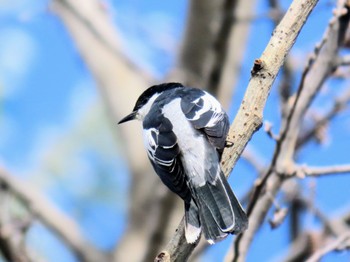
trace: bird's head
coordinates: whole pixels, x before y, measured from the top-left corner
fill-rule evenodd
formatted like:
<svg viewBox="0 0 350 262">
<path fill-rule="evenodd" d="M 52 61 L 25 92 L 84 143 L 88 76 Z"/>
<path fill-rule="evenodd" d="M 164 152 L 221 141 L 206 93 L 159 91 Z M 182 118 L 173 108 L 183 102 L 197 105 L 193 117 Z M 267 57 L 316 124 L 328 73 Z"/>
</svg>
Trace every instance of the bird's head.
<svg viewBox="0 0 350 262">
<path fill-rule="evenodd" d="M 132 120 L 137 119 L 142 121 L 147 114 L 150 110 L 152 105 L 158 96 L 162 94 L 164 91 L 169 90 L 174 88 L 183 87 L 183 85 L 179 83 L 166 83 L 162 84 L 156 85 L 150 87 L 143 92 L 138 99 L 134 107 L 133 111 L 118 122 L 118 124 L 124 123 Z"/>
</svg>

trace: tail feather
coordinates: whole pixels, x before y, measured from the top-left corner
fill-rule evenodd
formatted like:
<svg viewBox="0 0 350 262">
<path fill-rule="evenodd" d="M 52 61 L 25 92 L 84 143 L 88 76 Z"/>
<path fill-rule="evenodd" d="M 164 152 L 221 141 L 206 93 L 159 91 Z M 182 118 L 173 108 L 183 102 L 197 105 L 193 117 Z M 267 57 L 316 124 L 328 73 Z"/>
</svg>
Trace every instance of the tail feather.
<svg viewBox="0 0 350 262">
<path fill-rule="evenodd" d="M 220 228 L 222 232 L 223 231 L 230 231 L 234 223 L 234 219 L 233 210 L 229 201 L 228 196 L 223 188 L 219 189 L 207 182 L 205 185 L 197 188 L 196 191 L 200 206 L 200 211 L 202 212 L 207 211 L 205 217 L 211 216 L 214 222 L 215 222 L 215 226 Z"/>
<path fill-rule="evenodd" d="M 223 174 L 221 171 L 220 176 L 226 191 L 228 193 L 231 204 L 235 218 L 235 224 L 233 228 L 230 232 L 234 234 L 238 234 L 242 232 L 247 229 L 248 225 L 248 218 L 240 203 L 236 197 L 229 184 L 226 178 Z"/>
<path fill-rule="evenodd" d="M 204 236 L 209 243 L 209 244 L 213 244 L 225 238 L 228 234 L 223 232 L 217 225 L 215 220 L 212 214 L 208 208 L 207 206 L 202 203 L 199 205 L 201 206 L 200 215 L 200 219 L 202 226 Z"/>
<path fill-rule="evenodd" d="M 199 208 L 199 215 L 204 234 L 209 243 L 214 243 L 224 238 L 229 233 L 237 234 L 245 230 L 248 225 L 248 219 L 242 207 L 233 192 L 222 172 L 216 178 L 212 183 L 208 182 L 205 185 L 194 188 L 195 193 L 198 200 Z"/>
</svg>

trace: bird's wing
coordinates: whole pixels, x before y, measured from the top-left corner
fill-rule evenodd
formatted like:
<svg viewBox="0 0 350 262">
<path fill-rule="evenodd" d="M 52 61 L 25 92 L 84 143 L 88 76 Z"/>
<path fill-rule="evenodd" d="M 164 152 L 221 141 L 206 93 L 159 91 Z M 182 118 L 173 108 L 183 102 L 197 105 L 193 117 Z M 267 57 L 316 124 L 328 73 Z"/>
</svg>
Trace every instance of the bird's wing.
<svg viewBox="0 0 350 262">
<path fill-rule="evenodd" d="M 187 184 L 179 154 L 180 150 L 177 142 L 177 138 L 173 131 L 173 127 L 170 121 L 160 113 L 149 122 L 144 122 L 144 129 L 143 133 L 145 146 L 150 160 L 154 169 L 164 184 L 171 190 L 185 200 L 185 202 L 189 202 L 191 198 L 190 192 Z"/>
<path fill-rule="evenodd" d="M 190 180 L 190 186 L 196 197 L 200 211 L 200 219 L 204 234 L 209 243 L 214 243 L 222 239 L 229 233 L 238 233 L 244 230 L 247 225 L 247 219 L 245 214 L 222 172 L 219 165 L 219 159 L 213 155 L 208 155 L 207 160 L 204 164 L 205 168 L 205 184 L 197 184 Z M 229 122 L 228 117 L 217 100 L 209 94 L 201 90 L 191 89 L 187 95 L 183 95 L 181 101 L 181 108 L 187 119 L 196 129 L 202 131 L 206 136 L 209 142 L 221 153 L 225 146 L 226 138 L 229 128 Z M 210 150 L 206 151 L 209 154 Z"/>
<path fill-rule="evenodd" d="M 194 202 L 189 188 L 180 157 L 180 150 L 177 142 L 177 138 L 173 131 L 173 126 L 169 120 L 160 112 L 155 112 L 149 115 L 154 117 L 143 122 L 144 127 L 143 132 L 145 146 L 150 160 L 155 171 L 165 185 L 172 191 L 180 196 L 185 202 L 185 235 L 188 243 L 194 243 L 200 235 L 201 229 L 198 212 L 198 207 Z"/>
<path fill-rule="evenodd" d="M 222 152 L 225 146 L 226 138 L 229 128 L 229 122 L 228 117 L 226 113 L 222 108 L 219 102 L 212 96 L 208 93 L 204 91 L 197 89 L 189 89 L 189 94 L 184 96 L 181 100 L 181 108 L 186 117 L 192 124 L 195 128 L 204 132 L 208 139 L 211 144 L 216 147 L 219 152 Z"/>
</svg>

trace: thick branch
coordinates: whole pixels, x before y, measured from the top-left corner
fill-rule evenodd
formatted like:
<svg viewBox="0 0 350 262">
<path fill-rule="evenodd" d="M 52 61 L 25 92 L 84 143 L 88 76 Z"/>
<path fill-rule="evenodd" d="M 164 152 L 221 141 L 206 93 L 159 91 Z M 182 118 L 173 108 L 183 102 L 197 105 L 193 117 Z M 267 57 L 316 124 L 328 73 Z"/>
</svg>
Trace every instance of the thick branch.
<svg viewBox="0 0 350 262">
<path fill-rule="evenodd" d="M 230 174 L 234 166 L 246 145 L 255 131 L 261 126 L 262 120 L 263 110 L 272 85 L 276 77 L 278 72 L 282 65 L 286 56 L 296 40 L 298 35 L 308 16 L 318 1 L 301 1 L 294 1 L 281 21 L 274 31 L 272 36 L 267 46 L 259 60 L 256 60 L 252 73 L 252 77 L 247 88 L 246 92 L 236 117 L 230 129 L 228 140 L 234 142 L 234 146 L 224 151 L 222 159 L 223 170 L 225 174 Z"/>
</svg>

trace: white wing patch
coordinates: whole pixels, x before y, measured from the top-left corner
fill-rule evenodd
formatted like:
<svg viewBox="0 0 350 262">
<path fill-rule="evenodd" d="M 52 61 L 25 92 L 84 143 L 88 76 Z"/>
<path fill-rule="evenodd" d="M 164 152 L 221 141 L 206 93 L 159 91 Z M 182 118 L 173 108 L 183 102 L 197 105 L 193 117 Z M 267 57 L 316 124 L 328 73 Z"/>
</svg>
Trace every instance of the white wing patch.
<svg viewBox="0 0 350 262">
<path fill-rule="evenodd" d="M 205 94 L 202 96 L 193 101 L 192 103 L 197 104 L 197 106 L 201 99 L 203 101 L 203 105 L 200 110 L 197 111 L 192 119 L 188 120 L 193 121 L 200 119 L 201 116 L 205 113 L 209 111 L 212 111 L 213 113 L 212 117 L 206 125 L 206 127 L 212 127 L 214 126 L 220 121 L 224 118 L 225 114 L 220 104 L 213 96 L 208 93 L 204 91 Z"/>
<path fill-rule="evenodd" d="M 224 118 L 225 114 L 220 104 L 213 96 L 206 92 L 205 93 L 204 97 L 203 95 L 204 102 L 210 104 L 210 110 L 212 110 L 214 112 L 212 117 L 206 126 L 208 127 L 212 127 L 214 126 L 220 121 Z"/>
<path fill-rule="evenodd" d="M 155 137 L 157 137 L 159 133 L 159 131 L 155 128 L 152 128 L 148 129 L 144 129 L 143 132 L 143 137 L 144 145 L 147 151 L 149 157 L 153 160 L 154 160 L 154 158 L 155 152 L 158 146 L 158 145 L 153 136 L 155 133 Z"/>
<path fill-rule="evenodd" d="M 206 127 L 212 127 L 214 126 L 220 121 L 224 118 L 224 112 L 222 110 L 219 112 L 215 111 L 212 117 L 208 123 L 207 123 Z"/>
<path fill-rule="evenodd" d="M 143 134 L 144 141 L 144 145 L 147 151 L 147 153 L 152 162 L 153 162 L 160 165 L 166 166 L 170 166 L 174 163 L 175 159 L 175 158 L 170 159 L 168 160 L 160 159 L 159 157 L 160 155 L 156 152 L 158 148 L 169 149 L 173 148 L 177 143 L 175 142 L 174 144 L 167 146 L 160 146 L 158 143 L 159 130 L 155 128 L 152 128 L 148 129 L 144 129 Z M 174 167 L 173 167 L 171 171 L 173 171 Z"/>
<path fill-rule="evenodd" d="M 199 101 L 202 99 L 203 99 L 204 103 L 201 109 L 197 111 L 196 110 L 195 116 L 191 119 L 189 120 L 195 121 L 193 120 L 198 120 L 201 116 L 201 115 L 210 110 L 211 110 L 211 105 L 207 99 L 205 99 L 205 97 L 206 95 L 203 96 L 198 98 L 191 103 L 193 103 L 198 105 Z"/>
</svg>

